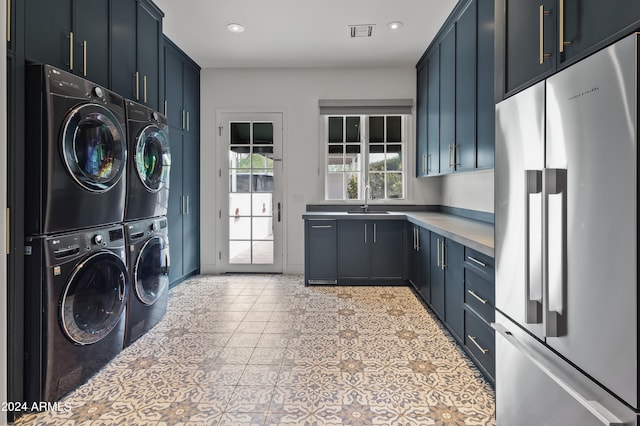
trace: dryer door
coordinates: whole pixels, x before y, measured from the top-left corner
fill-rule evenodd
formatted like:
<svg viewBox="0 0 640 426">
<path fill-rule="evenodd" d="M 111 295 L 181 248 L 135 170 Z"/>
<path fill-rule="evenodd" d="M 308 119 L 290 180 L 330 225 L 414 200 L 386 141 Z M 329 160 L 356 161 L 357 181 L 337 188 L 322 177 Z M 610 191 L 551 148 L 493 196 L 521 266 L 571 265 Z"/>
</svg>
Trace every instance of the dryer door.
<svg viewBox="0 0 640 426">
<path fill-rule="evenodd" d="M 168 285 L 169 281 L 168 275 L 169 271 L 169 247 L 164 238 L 156 236 L 147 240 L 142 247 L 135 263 L 134 276 L 135 283 L 134 287 L 137 296 L 141 302 L 147 305 L 151 305 L 155 303 L 166 289 Z"/>
<path fill-rule="evenodd" d="M 70 276 L 63 293 L 60 310 L 61 322 L 64 333 L 74 342 L 82 345 L 95 343 L 109 334 L 116 326 L 121 318 L 124 309 L 126 305 L 127 279 L 127 273 L 125 264 L 120 257 L 111 251 L 103 250 L 92 255 L 84 261 L 78 264 Z"/>
<path fill-rule="evenodd" d="M 169 145 L 167 133 L 156 125 L 148 125 L 138 135 L 136 141 L 135 159 L 134 162 L 138 177 L 146 189 L 151 192 L 157 192 L 164 187 L 168 186 L 170 159 Z"/>
<path fill-rule="evenodd" d="M 104 192 L 116 185 L 122 176 L 126 166 L 126 137 L 121 125 L 113 113 L 107 108 L 101 105 L 93 103 L 88 103 L 79 106 L 70 111 L 64 122 L 62 134 L 62 155 L 67 169 L 73 180 L 86 190 L 93 192 Z"/>
</svg>

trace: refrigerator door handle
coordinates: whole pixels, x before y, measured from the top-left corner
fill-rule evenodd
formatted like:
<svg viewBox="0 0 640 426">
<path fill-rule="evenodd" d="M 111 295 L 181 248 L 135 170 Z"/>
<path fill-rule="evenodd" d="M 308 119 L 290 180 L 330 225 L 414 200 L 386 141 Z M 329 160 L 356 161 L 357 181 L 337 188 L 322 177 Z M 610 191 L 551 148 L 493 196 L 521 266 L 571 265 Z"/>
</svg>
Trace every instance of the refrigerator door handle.
<svg viewBox="0 0 640 426">
<path fill-rule="evenodd" d="M 564 301 L 566 297 L 566 253 L 567 195 L 567 171 L 563 169 L 544 169 L 544 188 L 545 192 L 543 198 L 544 213 L 543 254 L 543 298 L 544 302 L 543 319 L 545 326 L 545 337 L 556 337 L 564 335 L 563 324 Z"/>
<path fill-rule="evenodd" d="M 525 317 L 526 323 L 531 324 L 540 323 L 542 320 L 542 305 L 540 301 L 532 298 L 531 291 L 531 278 L 532 274 L 531 267 L 531 243 L 530 239 L 531 231 L 531 194 L 542 194 L 542 170 L 525 170 L 526 175 L 525 180 L 526 184 L 525 209 L 525 296 Z M 540 217 L 541 212 L 538 210 L 536 217 Z"/>
<path fill-rule="evenodd" d="M 533 353 L 500 323 L 492 323 L 491 325 L 497 333 L 498 333 L 526 357 L 538 368 L 593 415 L 604 425 L 611 426 L 624 426 L 624 422 L 618 418 L 599 402 L 587 399 L 573 387 L 555 374 L 547 367 L 543 363 L 539 361 L 537 356 Z"/>
</svg>

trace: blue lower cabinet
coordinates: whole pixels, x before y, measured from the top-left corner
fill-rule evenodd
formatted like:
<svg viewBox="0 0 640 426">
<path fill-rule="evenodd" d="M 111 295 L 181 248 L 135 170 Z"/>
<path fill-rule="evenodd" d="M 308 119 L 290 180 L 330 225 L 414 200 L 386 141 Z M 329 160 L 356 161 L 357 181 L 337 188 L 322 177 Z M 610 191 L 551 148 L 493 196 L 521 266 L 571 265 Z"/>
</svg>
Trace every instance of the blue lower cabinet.
<svg viewBox="0 0 640 426">
<path fill-rule="evenodd" d="M 386 284 L 395 283 L 402 284 L 404 276 L 403 241 L 403 220 L 342 220 L 337 222 L 338 282 L 342 284 Z"/>
<path fill-rule="evenodd" d="M 337 284 L 337 224 L 335 220 L 305 220 L 305 285 L 310 284 Z"/>
</svg>

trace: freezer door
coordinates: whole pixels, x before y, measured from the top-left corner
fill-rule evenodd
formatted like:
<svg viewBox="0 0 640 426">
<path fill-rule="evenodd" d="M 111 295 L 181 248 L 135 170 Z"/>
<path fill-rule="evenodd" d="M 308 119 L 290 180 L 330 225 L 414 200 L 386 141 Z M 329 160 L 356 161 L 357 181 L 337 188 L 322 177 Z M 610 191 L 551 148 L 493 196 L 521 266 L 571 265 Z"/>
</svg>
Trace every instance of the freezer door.
<svg viewBox="0 0 640 426">
<path fill-rule="evenodd" d="M 499 356 L 499 361 L 496 365 L 496 416 L 497 426 L 566 426 L 571 425 L 590 426 L 617 425 L 636 426 L 636 416 L 634 412 L 583 375 L 503 316 L 497 313 L 496 321 L 493 325 L 496 331 L 496 351 Z"/>
<path fill-rule="evenodd" d="M 545 84 L 541 82 L 496 105 L 495 199 L 495 245 L 496 267 L 496 307 L 501 311 L 539 337 L 543 338 L 542 317 L 542 203 L 541 178 L 544 162 Z"/>
<path fill-rule="evenodd" d="M 555 319 L 558 325 L 547 331 L 547 343 L 565 357 L 633 407 L 638 407 L 638 391 L 637 243 L 637 83 L 637 36 L 627 38 L 547 79 L 547 139 L 545 216 L 547 224 L 547 260 L 548 304 L 545 308 L 549 318 Z"/>
</svg>

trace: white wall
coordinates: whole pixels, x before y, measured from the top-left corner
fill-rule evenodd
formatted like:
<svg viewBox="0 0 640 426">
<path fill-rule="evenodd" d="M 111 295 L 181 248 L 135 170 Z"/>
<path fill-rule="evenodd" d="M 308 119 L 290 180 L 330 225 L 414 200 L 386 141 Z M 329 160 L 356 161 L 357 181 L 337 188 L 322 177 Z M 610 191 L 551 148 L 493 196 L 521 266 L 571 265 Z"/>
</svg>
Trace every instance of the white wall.
<svg viewBox="0 0 640 426">
<path fill-rule="evenodd" d="M 324 197 L 324 181 L 317 168 L 323 151 L 319 145 L 320 123 L 318 109 L 318 99 L 378 99 L 415 98 L 415 68 L 411 67 L 398 68 L 292 69 L 203 69 L 201 75 L 202 133 L 201 146 L 201 242 L 201 269 L 203 273 L 216 273 L 217 200 L 214 191 L 217 186 L 218 159 L 216 121 L 219 112 L 226 110 L 253 112 L 271 111 L 284 113 L 284 138 L 283 145 L 285 242 L 284 273 L 303 273 L 303 222 L 301 218 L 307 204 L 321 202 Z M 416 187 L 411 201 L 421 204 L 439 204 L 441 199 L 439 179 L 427 179 L 419 180 L 412 178 L 408 185 Z M 413 132 L 411 133 L 407 155 L 407 176 L 414 176 Z M 410 128 L 416 127 L 412 122 Z"/>
<path fill-rule="evenodd" d="M 6 357 L 7 351 L 7 326 L 6 322 L 7 314 L 7 295 L 6 290 L 7 286 L 6 253 L 6 212 L 6 207 L 7 167 L 6 160 L 7 156 L 6 131 L 6 92 L 6 43 L 2 41 L 0 51 L 0 105 L 4 105 L 0 110 L 5 112 L 0 114 L 0 200 L 4 200 L 0 205 L 0 244 L 1 242 L 0 257 L 0 402 L 7 402 L 7 361 Z M 6 3 L 4 0 L 0 6 L 0 34 L 6 34 Z M 6 424 L 6 412 L 0 410 L 0 424 Z"/>
<path fill-rule="evenodd" d="M 494 169 L 447 175 L 441 177 L 442 191 L 442 205 L 492 213 L 494 212 Z"/>
</svg>

